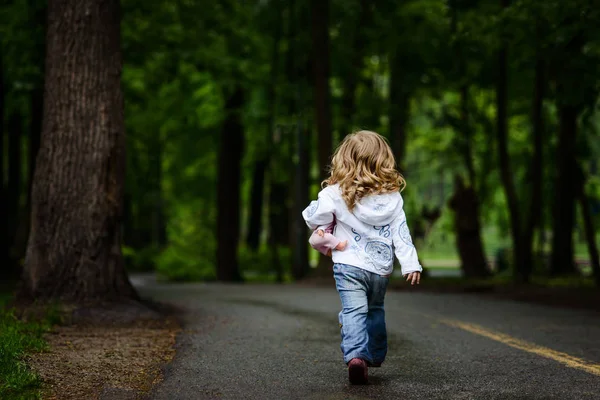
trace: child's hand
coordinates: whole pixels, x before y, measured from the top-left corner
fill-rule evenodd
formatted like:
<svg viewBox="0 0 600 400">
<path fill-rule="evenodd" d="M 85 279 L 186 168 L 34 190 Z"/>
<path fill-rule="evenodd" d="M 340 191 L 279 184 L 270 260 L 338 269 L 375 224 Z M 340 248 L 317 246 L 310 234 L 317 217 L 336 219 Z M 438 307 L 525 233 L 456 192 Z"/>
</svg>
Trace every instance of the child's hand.
<svg viewBox="0 0 600 400">
<path fill-rule="evenodd" d="M 405 275 L 407 282 L 410 281 L 411 283 L 411 285 L 415 285 L 415 282 L 418 285 L 420 281 L 420 277 L 421 273 L 417 271 L 409 274 Z"/>
<path fill-rule="evenodd" d="M 325 236 L 324 235 L 324 231 L 322 229 L 318 229 L 320 230 L 317 230 L 317 234 L 321 237 Z"/>
</svg>

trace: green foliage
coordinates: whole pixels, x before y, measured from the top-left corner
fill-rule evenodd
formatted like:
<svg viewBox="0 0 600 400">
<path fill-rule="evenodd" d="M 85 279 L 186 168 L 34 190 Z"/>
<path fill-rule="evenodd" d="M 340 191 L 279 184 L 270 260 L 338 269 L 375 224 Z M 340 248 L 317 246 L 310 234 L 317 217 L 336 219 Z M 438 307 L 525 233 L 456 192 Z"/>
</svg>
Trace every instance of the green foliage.
<svg viewBox="0 0 600 400">
<path fill-rule="evenodd" d="M 150 246 L 137 249 L 127 246 L 122 246 L 122 252 L 127 270 L 131 272 L 146 272 L 153 271 L 156 267 L 156 260 L 160 253 L 160 249 L 155 246 L 150 245 Z"/>
<path fill-rule="evenodd" d="M 265 276 L 272 276 L 274 280 L 275 272 L 273 266 L 275 256 L 279 259 L 279 263 L 284 266 L 290 265 L 291 261 L 291 248 L 278 246 L 277 249 L 277 254 L 275 254 L 275 249 L 270 248 L 266 244 L 262 244 L 256 253 L 243 244 L 238 251 L 240 267 L 241 272 L 245 277 L 254 275 Z"/>
<path fill-rule="evenodd" d="M 26 322 L 16 318 L 14 310 L 8 310 L 1 306 L 0 311 L 0 399 L 41 399 L 41 382 L 38 376 L 29 369 L 24 360 L 27 353 L 47 351 L 47 344 L 43 338 L 43 334 L 49 331 L 52 325 L 61 321 L 57 307 L 50 307 L 47 311 L 46 316 L 42 321 L 36 322 L 30 321 Z"/>
<path fill-rule="evenodd" d="M 197 201 L 188 206 L 180 205 L 176 208 L 168 226 L 169 245 L 157 258 L 156 271 L 160 276 L 173 281 L 184 281 L 215 280 L 215 255 L 216 249 L 214 216 L 214 209 L 208 208 L 206 204 Z"/>
</svg>

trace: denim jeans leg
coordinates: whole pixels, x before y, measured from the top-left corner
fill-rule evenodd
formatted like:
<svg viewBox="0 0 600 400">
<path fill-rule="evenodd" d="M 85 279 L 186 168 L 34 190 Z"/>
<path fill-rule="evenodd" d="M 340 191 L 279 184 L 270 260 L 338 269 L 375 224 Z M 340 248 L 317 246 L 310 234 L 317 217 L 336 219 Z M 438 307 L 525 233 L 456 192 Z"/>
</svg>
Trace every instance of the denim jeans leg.
<svg viewBox="0 0 600 400">
<path fill-rule="evenodd" d="M 342 304 L 342 310 L 339 316 L 341 326 L 341 331 L 342 341 L 341 348 L 344 355 L 344 360 L 347 364 L 352 358 L 361 358 L 368 362 L 372 361 L 369 351 L 368 346 L 369 337 L 367 329 L 368 300 L 367 295 L 367 289 L 365 279 L 365 272 L 361 269 L 346 265 L 336 264 L 334 267 L 334 275 L 336 282 L 336 287 L 339 293 Z"/>
<path fill-rule="evenodd" d="M 369 338 L 369 351 L 372 357 L 374 364 L 379 364 L 384 361 L 387 353 L 387 334 L 385 321 L 384 300 L 389 279 L 373 274 L 371 278 L 371 283 L 370 287 L 367 322 Z"/>
</svg>

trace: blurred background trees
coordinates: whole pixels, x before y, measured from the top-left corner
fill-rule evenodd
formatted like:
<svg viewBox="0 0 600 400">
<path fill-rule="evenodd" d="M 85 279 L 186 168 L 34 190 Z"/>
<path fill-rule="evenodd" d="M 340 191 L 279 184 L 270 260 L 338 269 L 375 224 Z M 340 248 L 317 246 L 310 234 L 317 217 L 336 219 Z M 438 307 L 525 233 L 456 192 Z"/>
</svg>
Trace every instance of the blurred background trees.
<svg viewBox="0 0 600 400">
<path fill-rule="evenodd" d="M 423 263 L 432 272 L 477 278 L 495 275 L 524 283 L 542 277 L 571 275 L 600 282 L 598 252 L 600 217 L 600 115 L 597 108 L 600 73 L 600 9 L 583 0 L 418 0 L 400 2 L 389 0 L 261 0 L 249 1 L 121 0 L 121 45 L 124 62 L 122 81 L 127 143 L 127 170 L 122 231 L 127 268 L 131 271 L 154 271 L 169 280 L 284 280 L 305 278 L 319 263 L 317 253 L 308 251 L 307 232 L 299 213 L 317 193 L 333 148 L 350 131 L 361 128 L 378 131 L 388 138 L 409 185 L 404 193 L 409 223 Z M 44 0 L 11 0 L 0 5 L 0 84 L 2 200 L 1 273 L 3 279 L 18 277 L 28 238 L 31 178 L 42 130 L 46 17 Z"/>
</svg>

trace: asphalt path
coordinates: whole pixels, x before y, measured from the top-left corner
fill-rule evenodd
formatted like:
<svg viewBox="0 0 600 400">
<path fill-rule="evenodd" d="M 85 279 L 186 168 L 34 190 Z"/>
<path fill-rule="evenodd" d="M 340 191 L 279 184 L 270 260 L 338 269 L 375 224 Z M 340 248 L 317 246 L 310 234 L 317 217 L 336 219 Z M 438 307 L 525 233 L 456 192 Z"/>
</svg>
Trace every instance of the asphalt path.
<svg viewBox="0 0 600 400">
<path fill-rule="evenodd" d="M 289 285 L 158 284 L 147 278 L 137 278 L 134 282 L 143 296 L 183 308 L 184 329 L 177 339 L 177 356 L 165 370 L 165 378 L 150 395 L 150 399 L 499 399 L 600 399 L 600 314 L 588 311 L 555 308 L 468 295 L 423 293 L 416 290 L 387 293 L 386 314 L 389 339 L 388 358 L 381 368 L 369 370 L 370 384 L 366 386 L 353 386 L 348 383 L 346 367 L 342 360 L 337 314 L 341 305 L 332 282 L 331 289 Z"/>
</svg>

